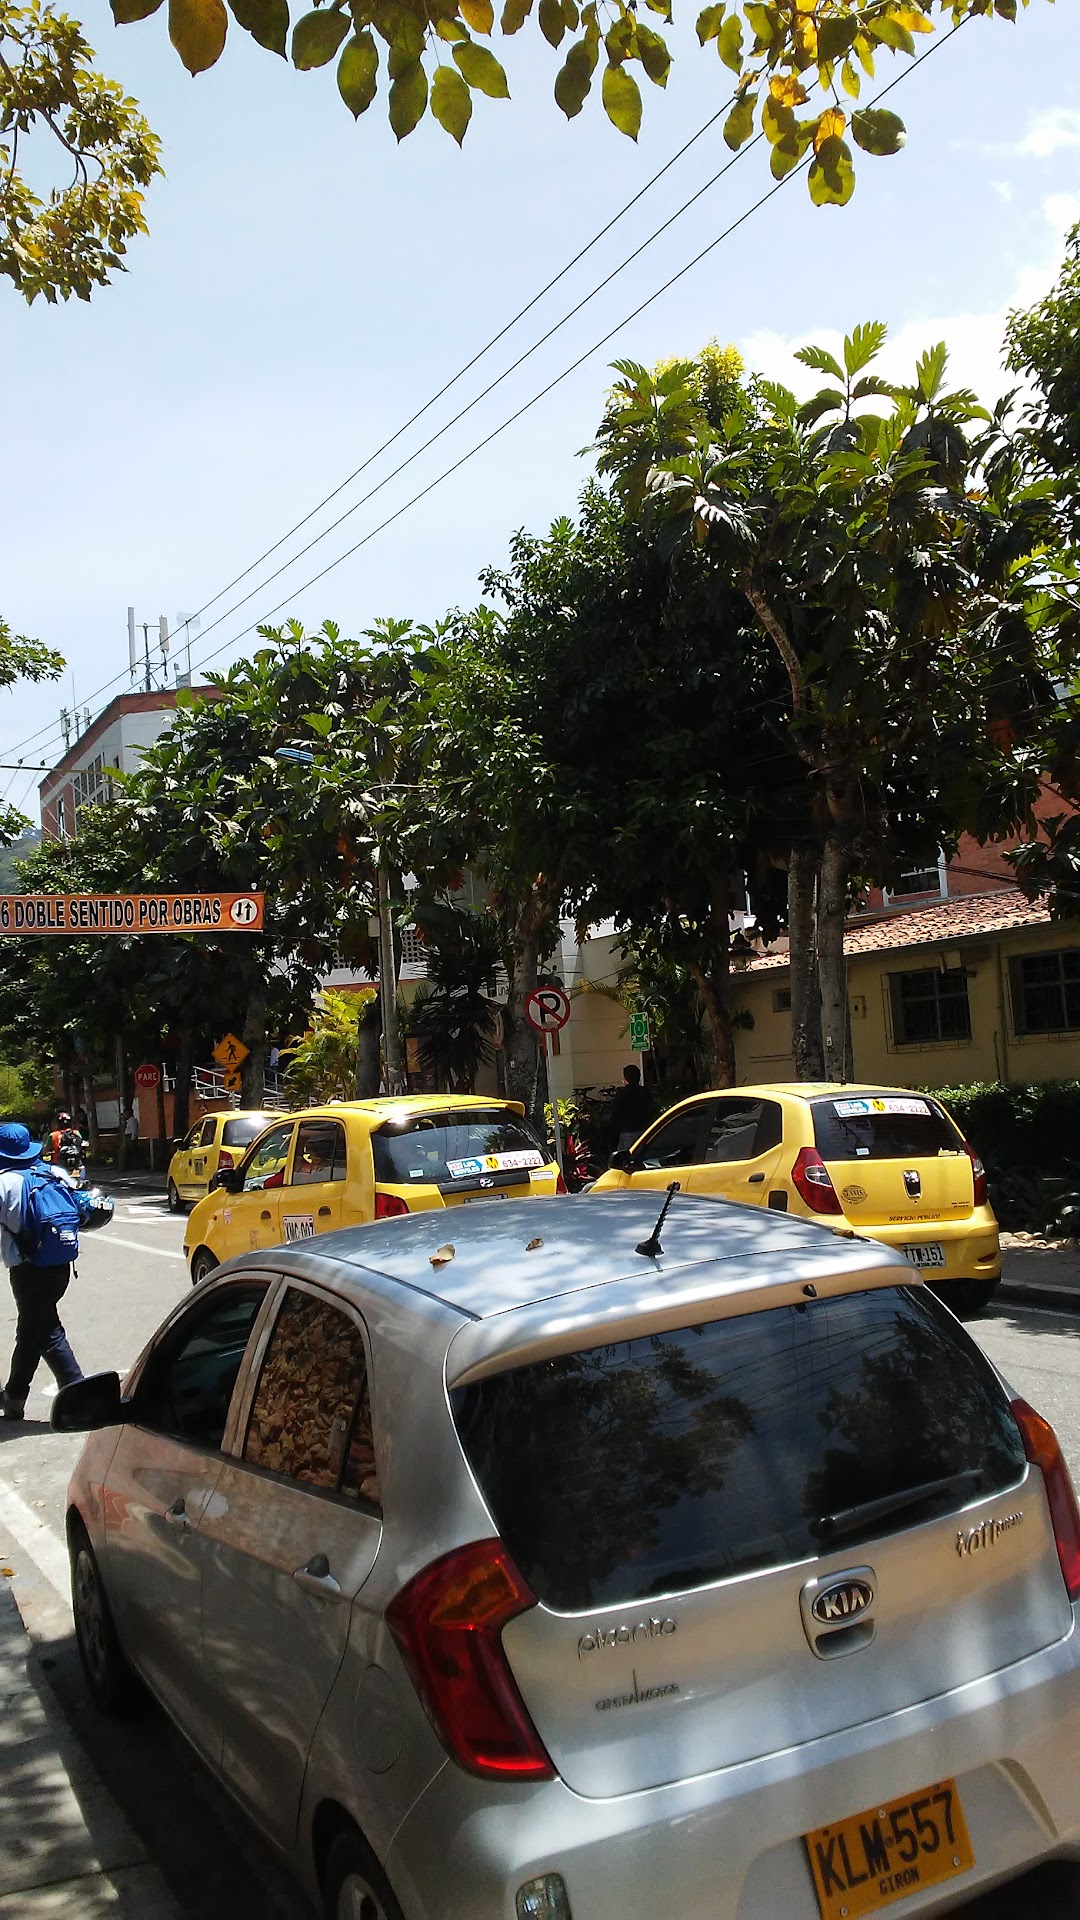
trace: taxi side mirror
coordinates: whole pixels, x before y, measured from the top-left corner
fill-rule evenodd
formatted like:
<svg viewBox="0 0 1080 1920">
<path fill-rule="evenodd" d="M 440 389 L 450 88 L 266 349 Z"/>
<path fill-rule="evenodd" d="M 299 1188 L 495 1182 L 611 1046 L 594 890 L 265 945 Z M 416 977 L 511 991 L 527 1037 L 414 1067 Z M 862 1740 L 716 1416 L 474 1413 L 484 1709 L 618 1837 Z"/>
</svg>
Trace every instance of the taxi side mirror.
<svg viewBox="0 0 1080 1920">
<path fill-rule="evenodd" d="M 243 1191 L 244 1183 L 244 1176 L 241 1168 L 221 1168 L 211 1178 L 209 1182 L 209 1190 L 220 1188 L 230 1193 L 239 1193 Z"/>
<path fill-rule="evenodd" d="M 610 1160 L 610 1166 L 614 1169 L 628 1173 L 634 1172 L 635 1166 L 633 1153 L 628 1149 L 617 1149 L 612 1154 Z"/>
</svg>

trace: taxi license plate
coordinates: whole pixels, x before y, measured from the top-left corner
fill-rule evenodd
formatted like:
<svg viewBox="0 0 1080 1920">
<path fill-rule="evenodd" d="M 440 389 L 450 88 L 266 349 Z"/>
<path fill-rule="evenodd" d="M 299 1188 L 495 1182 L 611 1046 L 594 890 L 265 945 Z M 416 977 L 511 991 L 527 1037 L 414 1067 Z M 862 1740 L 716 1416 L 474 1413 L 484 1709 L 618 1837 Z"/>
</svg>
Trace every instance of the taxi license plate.
<svg viewBox="0 0 1080 1920">
<path fill-rule="evenodd" d="M 959 1876 L 974 1867 L 974 1856 L 955 1782 L 947 1779 L 915 1796 L 873 1808 L 803 1836 L 823 1920 L 859 1920 L 859 1916 L 876 1913 L 893 1901 Z"/>
<path fill-rule="evenodd" d="M 904 1257 L 913 1265 L 919 1268 L 944 1268 L 946 1264 L 944 1248 L 941 1243 L 907 1244 L 901 1248 Z"/>
<path fill-rule="evenodd" d="M 494 1200 L 505 1200 L 509 1198 L 509 1194 L 504 1191 L 499 1192 L 486 1192 L 462 1197 L 460 1204 L 465 1205 Z"/>
</svg>

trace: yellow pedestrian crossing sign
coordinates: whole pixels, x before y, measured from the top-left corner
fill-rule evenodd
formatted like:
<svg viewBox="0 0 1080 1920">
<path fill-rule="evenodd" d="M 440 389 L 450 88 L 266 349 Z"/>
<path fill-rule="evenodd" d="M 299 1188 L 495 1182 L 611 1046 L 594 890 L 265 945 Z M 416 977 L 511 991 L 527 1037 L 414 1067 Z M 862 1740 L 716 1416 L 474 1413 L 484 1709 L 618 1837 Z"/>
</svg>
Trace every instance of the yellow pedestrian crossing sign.
<svg viewBox="0 0 1080 1920">
<path fill-rule="evenodd" d="M 213 1048 L 213 1057 L 225 1070 L 236 1070 L 247 1056 L 249 1050 L 241 1040 L 230 1032 Z"/>
<path fill-rule="evenodd" d="M 224 1090 L 229 1093 L 242 1091 L 242 1075 L 236 1068 L 225 1071 L 223 1078 Z"/>
</svg>

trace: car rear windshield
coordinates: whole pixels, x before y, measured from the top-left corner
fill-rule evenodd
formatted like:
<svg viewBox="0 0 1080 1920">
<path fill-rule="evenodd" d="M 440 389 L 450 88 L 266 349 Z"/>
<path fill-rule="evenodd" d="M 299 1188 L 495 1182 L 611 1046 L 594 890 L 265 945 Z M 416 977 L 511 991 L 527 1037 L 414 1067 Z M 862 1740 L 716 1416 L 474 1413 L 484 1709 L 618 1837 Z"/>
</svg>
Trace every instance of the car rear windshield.
<svg viewBox="0 0 1080 1920">
<path fill-rule="evenodd" d="M 816 1149 L 824 1160 L 933 1158 L 943 1153 L 955 1154 L 964 1152 L 964 1142 L 942 1109 L 934 1101 L 920 1095 L 872 1094 L 856 1096 L 840 1096 L 816 1101 L 813 1106 Z"/>
<path fill-rule="evenodd" d="M 389 1122 L 373 1135 L 375 1181 L 392 1185 L 466 1182 L 486 1173 L 508 1174 L 517 1170 L 525 1181 L 531 1169 L 543 1166 L 549 1158 L 524 1120 L 513 1111 L 479 1109 L 464 1115 L 434 1112 L 411 1116 L 403 1122 Z"/>
<path fill-rule="evenodd" d="M 819 1555 L 927 1520 L 1016 1483 L 1026 1468 L 1023 1448 L 1000 1383 L 972 1340 L 931 1294 L 901 1286 L 787 1306 L 550 1358 L 451 1391 L 451 1404 L 461 1442 L 503 1541 L 538 1598 L 561 1612 L 636 1601 Z M 870 1503 L 903 1503 L 883 1517 Z"/>
<path fill-rule="evenodd" d="M 233 1118 L 227 1121 L 222 1132 L 222 1144 L 226 1146 L 241 1147 L 249 1145 L 270 1123 L 274 1117 L 271 1113 Z"/>
</svg>

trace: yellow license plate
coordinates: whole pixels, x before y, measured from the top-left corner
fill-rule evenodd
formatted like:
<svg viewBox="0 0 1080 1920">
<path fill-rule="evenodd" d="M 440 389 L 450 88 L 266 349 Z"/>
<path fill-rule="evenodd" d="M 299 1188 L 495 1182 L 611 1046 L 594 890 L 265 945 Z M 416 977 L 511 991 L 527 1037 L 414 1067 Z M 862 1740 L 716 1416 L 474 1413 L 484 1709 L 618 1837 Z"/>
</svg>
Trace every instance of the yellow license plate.
<svg viewBox="0 0 1080 1920">
<path fill-rule="evenodd" d="M 973 1868 L 975 1861 L 958 1792 L 953 1781 L 947 1779 L 911 1798 L 880 1805 L 803 1836 L 823 1920 L 859 1920 L 859 1916 L 875 1913 L 894 1901 L 957 1876 Z"/>
</svg>

